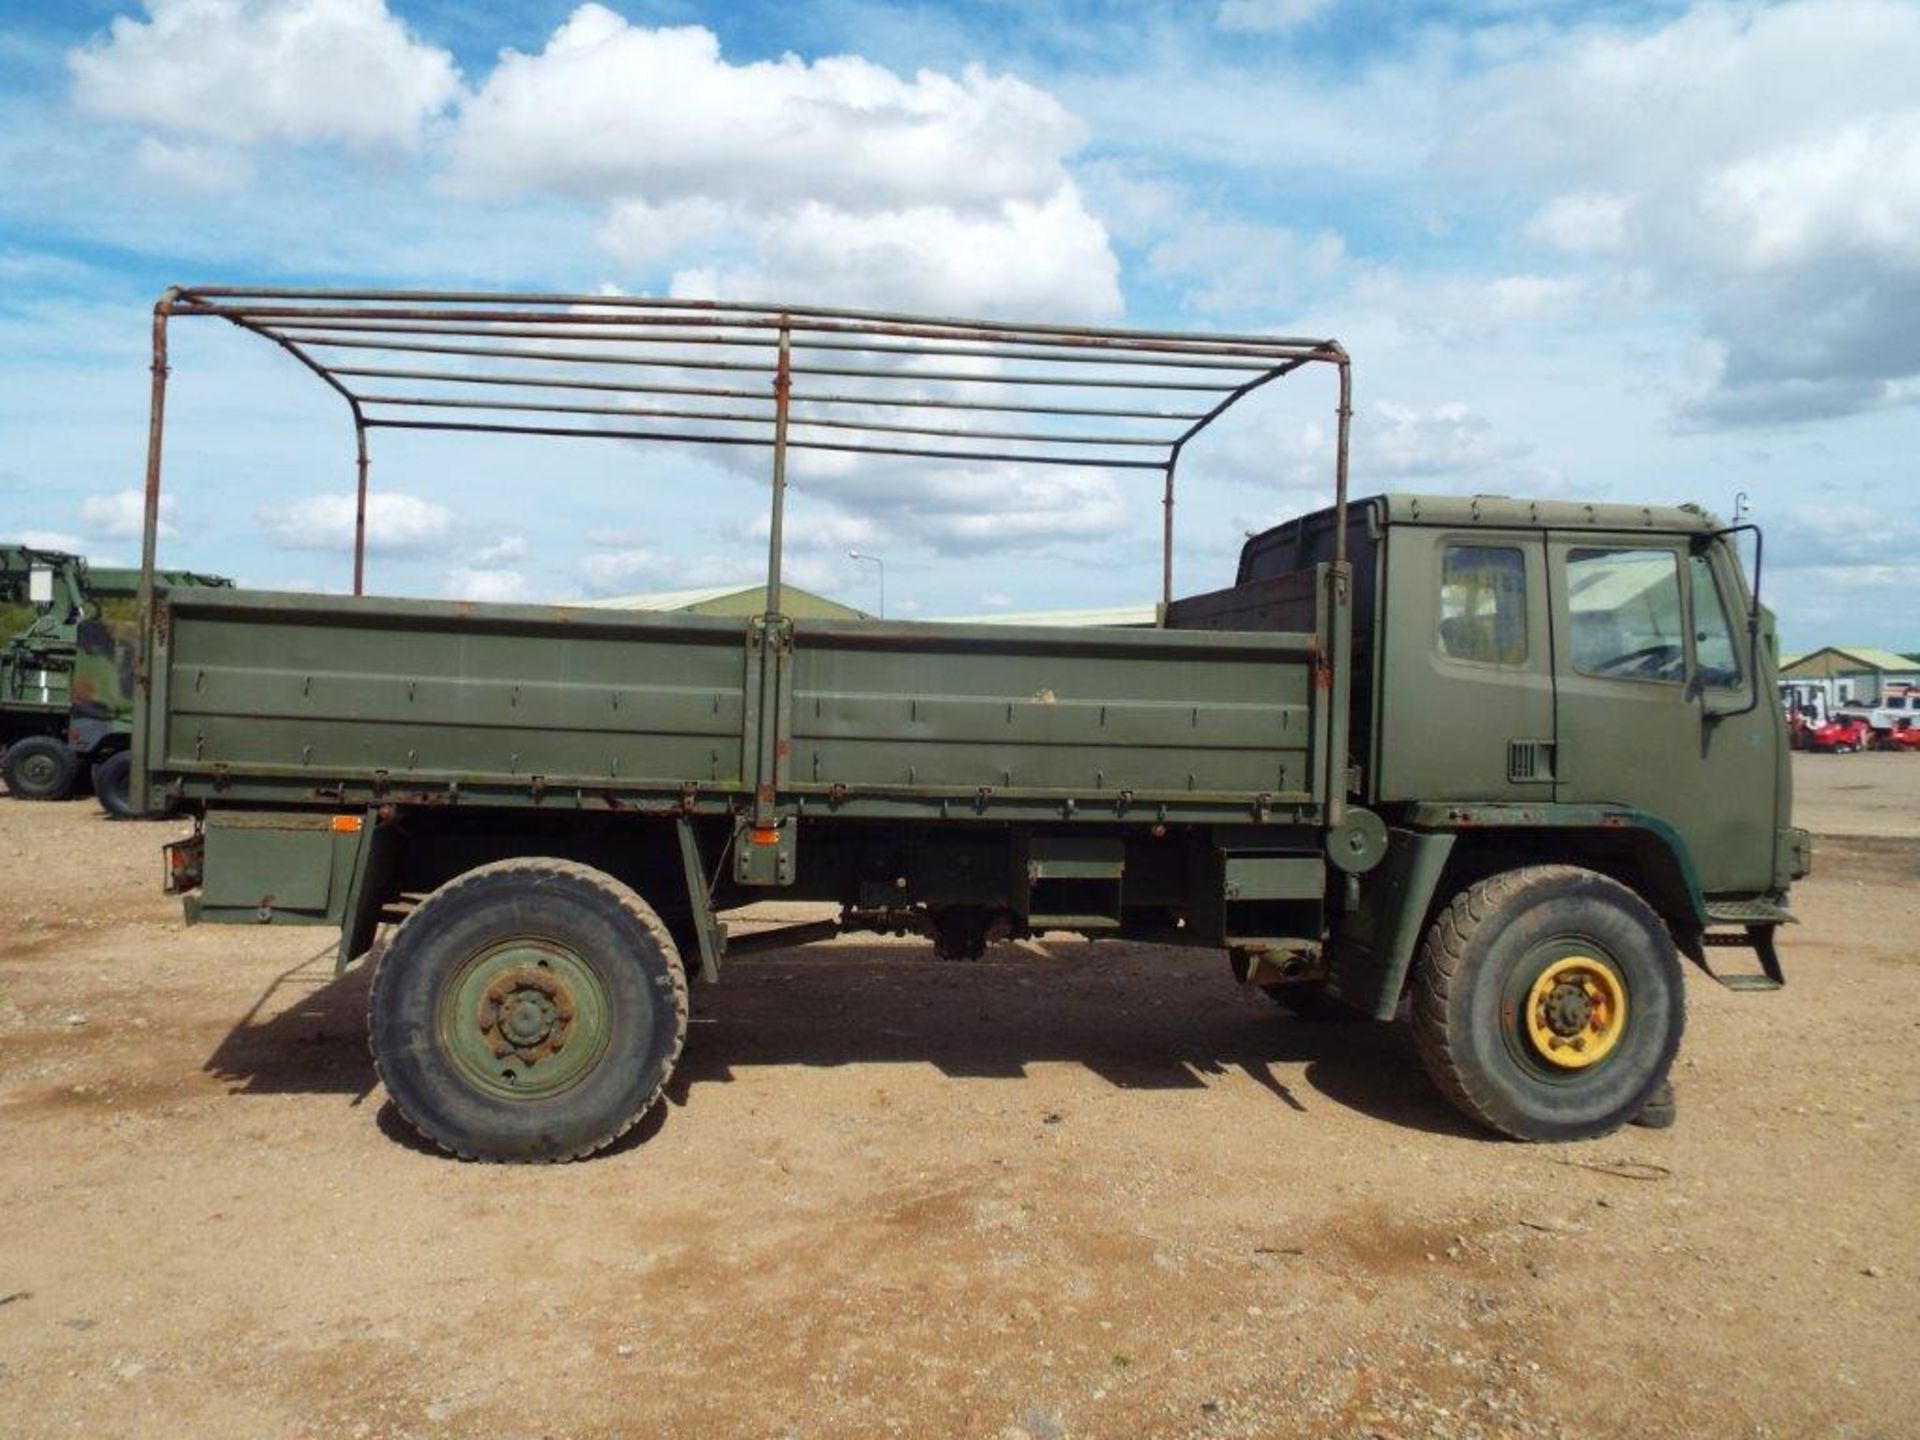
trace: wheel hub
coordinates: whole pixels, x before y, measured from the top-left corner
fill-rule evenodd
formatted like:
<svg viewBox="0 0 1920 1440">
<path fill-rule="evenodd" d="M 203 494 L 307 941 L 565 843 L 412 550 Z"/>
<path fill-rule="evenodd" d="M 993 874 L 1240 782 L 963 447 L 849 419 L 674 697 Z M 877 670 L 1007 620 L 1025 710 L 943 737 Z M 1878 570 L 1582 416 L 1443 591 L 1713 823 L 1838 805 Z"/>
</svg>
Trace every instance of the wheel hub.
<svg viewBox="0 0 1920 1440">
<path fill-rule="evenodd" d="M 1587 955 L 1567 955 L 1550 963 L 1532 985 L 1526 1002 L 1525 1023 L 1528 1041 L 1539 1058 L 1555 1068 L 1579 1070 L 1597 1063 L 1615 1049 L 1626 1030 L 1627 1004 L 1624 984 L 1610 962 Z"/>
<path fill-rule="evenodd" d="M 1543 1019 L 1556 1035 L 1565 1038 L 1576 1036 L 1588 1027 L 1593 1013 L 1593 1001 L 1581 987 L 1562 983 L 1555 986 L 1543 1003 L 1542 1010 Z"/>
<path fill-rule="evenodd" d="M 496 1058 L 505 1059 L 510 1053 L 528 1066 L 561 1052 L 570 1037 L 576 1008 L 567 986 L 547 968 L 523 967 L 501 973 L 490 982 L 480 1001 L 476 1018 L 481 1033 Z"/>
<path fill-rule="evenodd" d="M 55 760 L 45 755 L 36 753 L 28 755 L 21 765 L 21 777 L 35 788 L 50 786 L 56 778 L 58 770 Z"/>
</svg>

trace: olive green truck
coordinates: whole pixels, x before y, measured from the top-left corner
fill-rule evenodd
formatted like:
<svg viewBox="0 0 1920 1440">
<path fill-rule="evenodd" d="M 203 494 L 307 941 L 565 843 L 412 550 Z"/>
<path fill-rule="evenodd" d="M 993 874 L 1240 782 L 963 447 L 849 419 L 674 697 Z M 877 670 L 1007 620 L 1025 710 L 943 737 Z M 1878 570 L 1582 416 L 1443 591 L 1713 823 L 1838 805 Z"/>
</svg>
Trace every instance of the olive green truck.
<svg viewBox="0 0 1920 1440">
<path fill-rule="evenodd" d="M 63 800 L 88 776 L 101 807 L 115 819 L 129 816 L 129 707 L 124 686 L 111 696 L 99 686 L 114 690 L 112 621 L 104 612 L 128 607 L 138 590 L 140 571 L 91 565 L 79 555 L 0 543 L 0 779 L 13 799 Z M 155 585 L 227 586 L 226 578 L 183 571 L 154 574 Z"/>
<path fill-rule="evenodd" d="M 1685 1017 L 1681 956 L 1707 971 L 1715 946 L 1745 947 L 1758 967 L 1723 979 L 1743 989 L 1780 984 L 1773 938 L 1810 848 L 1794 827 L 1769 615 L 1750 590 L 1733 532 L 1697 508 L 1346 493 L 1349 362 L 1332 342 L 1027 327 L 850 312 L 537 297 L 199 290 L 171 292 L 160 305 L 148 508 L 157 514 L 167 320 L 208 314 L 272 338 L 348 395 L 366 493 L 366 433 L 384 426 L 762 444 L 774 455 L 767 613 L 751 619 L 192 588 L 149 595 L 135 711 L 136 801 L 196 817 L 193 836 L 167 847 L 167 880 L 195 922 L 337 926 L 341 965 L 374 955 L 370 1034 L 379 1071 L 399 1111 L 447 1151 L 507 1162 L 580 1158 L 610 1143 L 655 1104 L 687 1036 L 689 974 L 711 984 L 742 954 L 858 930 L 919 933 L 957 963 L 1003 938 L 1057 933 L 1222 951 L 1236 975 L 1304 1015 L 1338 1009 L 1389 1021 L 1407 1001 L 1424 1066 L 1450 1101 L 1489 1130 L 1528 1141 L 1594 1137 L 1663 1104 Z M 813 450 L 1008 466 L 1093 443 L 1101 464 L 1150 468 L 1120 437 L 1177 437 L 1150 455 L 1166 521 L 1159 625 L 1138 630 L 789 619 L 779 604 L 786 465 Z M 1249 537 L 1230 586 L 1173 595 L 1174 474 L 1184 441 L 1266 380 L 1311 364 L 1338 372 L 1335 505 Z M 769 898 L 826 902 L 831 919 L 730 938 L 726 912 Z M 405 395 L 352 382 L 401 370 Z"/>
</svg>

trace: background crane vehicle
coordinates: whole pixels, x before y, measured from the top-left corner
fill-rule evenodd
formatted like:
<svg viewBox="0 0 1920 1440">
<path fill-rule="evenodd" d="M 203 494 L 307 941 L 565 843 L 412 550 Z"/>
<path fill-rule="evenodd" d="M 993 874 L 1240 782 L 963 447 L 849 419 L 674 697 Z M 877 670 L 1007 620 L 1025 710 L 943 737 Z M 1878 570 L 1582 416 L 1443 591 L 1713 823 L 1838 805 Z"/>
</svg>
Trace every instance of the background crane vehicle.
<svg viewBox="0 0 1920 1440">
<path fill-rule="evenodd" d="M 1523 1141 L 1594 1137 L 1637 1117 L 1662 1090 L 1685 1028 L 1682 956 L 1706 969 L 1714 946 L 1751 949 L 1759 971 L 1724 978 L 1742 989 L 1781 983 L 1772 939 L 1810 846 L 1794 826 L 1770 617 L 1749 589 L 1732 530 L 1697 508 L 1397 495 L 1348 500 L 1349 359 L 1331 340 L 1079 328 L 651 299 L 190 288 L 158 305 L 145 558 L 152 569 L 161 492 L 168 324 L 212 318 L 263 336 L 347 400 L 364 517 L 370 434 L 391 428 L 758 447 L 769 455 L 768 608 L 752 619 L 146 586 L 135 676 L 135 801 L 197 819 L 165 859 L 190 922 L 337 926 L 342 966 L 375 953 L 371 1045 L 392 1100 L 419 1131 L 452 1153 L 505 1162 L 580 1158 L 608 1144 L 654 1105 L 687 1037 L 689 973 L 712 984 L 742 955 L 859 930 L 920 933 L 958 962 L 1001 938 L 1062 933 L 1214 950 L 1285 1006 L 1392 1018 L 1407 998 L 1422 1061 L 1444 1095 L 1482 1127 Z M 794 619 L 780 608 L 788 457 L 814 451 L 941 464 L 1096 466 L 1148 477 L 1164 506 L 1159 624 L 1150 630 Z M 1173 565 L 1178 465 L 1212 420 L 1283 376 L 1318 374 L 1337 391 L 1332 505 L 1248 539 L 1231 584 L 1176 596 Z M 829 902 L 834 918 L 736 937 L 726 913 L 769 897 Z"/>
<path fill-rule="evenodd" d="M 136 569 L 92 566 L 78 555 L 21 545 L 0 545 L 0 654 L 0 777 L 15 798 L 31 800 L 67 799 L 79 779 L 91 770 L 96 794 L 110 814 L 124 815 L 128 801 L 130 705 L 109 721 L 90 704 L 87 685 L 76 676 L 82 628 L 90 623 L 131 622 L 142 573 Z M 157 585 L 225 586 L 232 583 L 221 577 L 177 571 L 155 575 Z"/>
</svg>

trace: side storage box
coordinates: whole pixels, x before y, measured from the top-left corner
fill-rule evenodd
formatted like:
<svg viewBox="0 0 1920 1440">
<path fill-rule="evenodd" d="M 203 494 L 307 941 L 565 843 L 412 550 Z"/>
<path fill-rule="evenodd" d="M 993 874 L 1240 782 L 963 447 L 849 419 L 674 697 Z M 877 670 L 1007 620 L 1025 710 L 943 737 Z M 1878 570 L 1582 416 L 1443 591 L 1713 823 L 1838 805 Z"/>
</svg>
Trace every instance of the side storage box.
<svg viewBox="0 0 1920 1440">
<path fill-rule="evenodd" d="M 362 816 L 292 812 L 213 811 L 205 818 L 202 886 L 198 897 L 189 897 L 189 919 L 213 923 L 336 925 L 342 920 L 365 833 Z"/>
</svg>

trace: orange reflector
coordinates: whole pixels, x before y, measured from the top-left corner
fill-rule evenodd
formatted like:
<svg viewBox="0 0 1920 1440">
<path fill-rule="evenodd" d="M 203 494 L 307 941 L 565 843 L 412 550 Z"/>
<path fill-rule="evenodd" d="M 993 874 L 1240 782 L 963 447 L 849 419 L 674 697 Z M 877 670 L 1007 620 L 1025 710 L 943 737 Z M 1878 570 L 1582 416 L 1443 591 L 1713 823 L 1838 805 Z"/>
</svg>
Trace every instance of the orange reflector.
<svg viewBox="0 0 1920 1440">
<path fill-rule="evenodd" d="M 363 817 L 358 815 L 337 815 L 332 817 L 331 829 L 334 833 L 351 834 L 359 833 L 363 826 Z"/>
<path fill-rule="evenodd" d="M 779 828 L 757 827 L 752 832 L 751 841 L 754 845 L 765 846 L 779 845 Z"/>
</svg>

